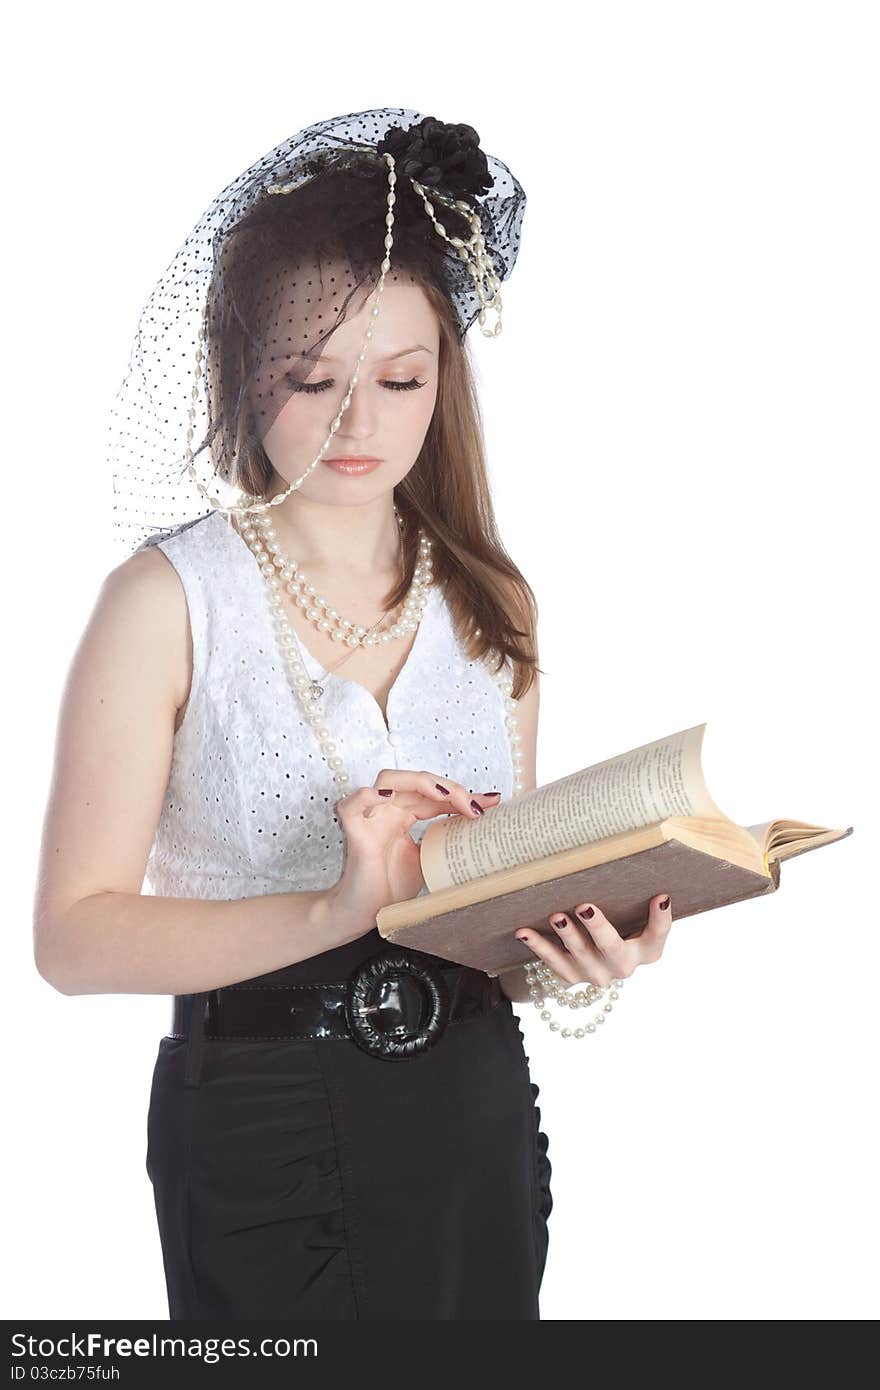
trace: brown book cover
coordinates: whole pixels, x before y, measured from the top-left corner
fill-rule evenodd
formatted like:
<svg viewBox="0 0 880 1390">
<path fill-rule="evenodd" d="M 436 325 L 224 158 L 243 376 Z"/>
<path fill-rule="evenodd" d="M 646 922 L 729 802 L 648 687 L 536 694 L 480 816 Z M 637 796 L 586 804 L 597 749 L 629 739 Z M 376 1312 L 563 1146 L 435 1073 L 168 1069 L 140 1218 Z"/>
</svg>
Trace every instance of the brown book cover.
<svg viewBox="0 0 880 1390">
<path fill-rule="evenodd" d="M 585 901 L 596 903 L 624 938 L 640 931 L 646 923 L 650 899 L 661 889 L 672 894 L 675 920 L 776 891 L 780 883 L 780 861 L 851 835 L 853 826 L 838 830 L 783 818 L 741 828 L 722 813 L 708 795 L 699 762 L 704 723 L 524 794 L 490 810 L 476 823 L 457 816 L 431 824 L 422 839 L 422 865 L 427 891 L 408 901 L 383 907 L 376 918 L 379 932 L 388 941 L 480 969 L 493 977 L 535 959 L 532 951 L 514 938 L 516 930 L 527 926 L 555 940 L 547 918 Z"/>
</svg>

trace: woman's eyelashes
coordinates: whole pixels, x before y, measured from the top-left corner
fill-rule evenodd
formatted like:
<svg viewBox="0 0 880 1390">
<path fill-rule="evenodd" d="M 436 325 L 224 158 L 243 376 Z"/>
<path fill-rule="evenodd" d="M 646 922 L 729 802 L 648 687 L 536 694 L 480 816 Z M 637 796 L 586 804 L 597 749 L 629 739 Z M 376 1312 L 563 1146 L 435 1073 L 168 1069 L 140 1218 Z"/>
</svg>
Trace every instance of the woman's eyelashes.
<svg viewBox="0 0 880 1390">
<path fill-rule="evenodd" d="M 330 389 L 334 384 L 333 380 L 329 379 L 316 383 L 306 383 L 289 374 L 286 379 L 293 392 L 314 393 Z M 385 381 L 381 383 L 386 389 L 399 391 L 420 389 L 428 383 L 420 382 L 416 377 L 409 381 L 405 382 Z"/>
</svg>

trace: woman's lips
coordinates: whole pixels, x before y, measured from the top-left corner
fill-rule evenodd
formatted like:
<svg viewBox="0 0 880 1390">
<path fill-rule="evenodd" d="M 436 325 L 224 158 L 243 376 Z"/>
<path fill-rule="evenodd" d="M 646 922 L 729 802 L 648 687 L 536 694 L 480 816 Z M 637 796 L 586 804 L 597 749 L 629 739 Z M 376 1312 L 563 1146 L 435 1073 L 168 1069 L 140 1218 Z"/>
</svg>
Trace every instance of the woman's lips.
<svg viewBox="0 0 880 1390">
<path fill-rule="evenodd" d="M 377 459 L 341 458 L 337 459 L 325 459 L 324 463 L 330 468 L 342 474 L 357 476 L 371 472 L 379 466 L 381 460 Z"/>
</svg>

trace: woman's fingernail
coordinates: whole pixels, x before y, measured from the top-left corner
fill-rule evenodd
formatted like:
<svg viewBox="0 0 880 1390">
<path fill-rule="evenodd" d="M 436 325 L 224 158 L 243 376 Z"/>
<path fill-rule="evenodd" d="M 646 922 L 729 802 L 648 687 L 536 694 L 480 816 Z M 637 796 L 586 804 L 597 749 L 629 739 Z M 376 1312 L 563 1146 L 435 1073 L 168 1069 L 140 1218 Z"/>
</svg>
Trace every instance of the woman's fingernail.
<svg viewBox="0 0 880 1390">
<path fill-rule="evenodd" d="M 662 900 L 659 905 L 660 909 L 664 910 L 668 908 L 670 904 L 670 899 L 668 896 Z"/>
<path fill-rule="evenodd" d="M 484 813 L 484 809 L 479 805 L 479 803 L 472 799 L 470 805 L 476 815 L 481 815 Z"/>
<path fill-rule="evenodd" d="M 576 915 L 583 919 L 590 919 L 594 914 L 594 908 L 589 905 L 582 909 L 576 909 Z"/>
<path fill-rule="evenodd" d="M 385 796 L 389 796 L 393 793 L 393 789 L 387 789 L 381 788 L 377 790 L 379 794 Z"/>
<path fill-rule="evenodd" d="M 435 785 L 437 790 L 446 795 L 450 795 L 450 791 L 439 783 Z"/>
<path fill-rule="evenodd" d="M 520 942 L 528 943 L 528 936 L 525 934 L 517 934 L 517 940 L 522 941 Z"/>
<path fill-rule="evenodd" d="M 552 919 L 552 925 L 558 929 L 564 929 L 567 925 L 565 917 L 560 917 Z"/>
<path fill-rule="evenodd" d="M 481 794 L 484 796 L 499 796 L 501 792 L 497 791 L 488 791 Z"/>
</svg>

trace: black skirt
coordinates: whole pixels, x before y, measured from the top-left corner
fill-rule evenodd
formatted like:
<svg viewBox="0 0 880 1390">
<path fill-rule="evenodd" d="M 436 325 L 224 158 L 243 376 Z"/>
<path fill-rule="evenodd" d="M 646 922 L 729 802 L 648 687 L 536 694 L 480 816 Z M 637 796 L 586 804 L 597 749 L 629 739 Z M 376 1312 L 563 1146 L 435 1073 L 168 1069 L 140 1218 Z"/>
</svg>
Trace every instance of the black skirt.
<svg viewBox="0 0 880 1390">
<path fill-rule="evenodd" d="M 343 1038 L 236 1041 L 205 1038 L 197 1085 L 184 1086 L 187 1040 L 165 1036 L 160 1040 L 150 1097 L 146 1167 L 154 1192 L 171 1319 L 539 1319 L 539 1292 L 547 1254 L 551 1167 L 518 1017 L 505 996 L 490 1012 L 449 1024 L 434 1046 L 409 1059 L 389 1063 Z M 258 979 L 270 983 L 341 979 L 384 943 L 376 931 L 345 947 Z"/>
</svg>

